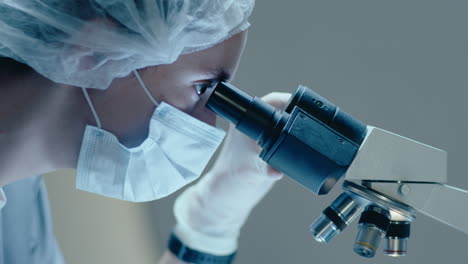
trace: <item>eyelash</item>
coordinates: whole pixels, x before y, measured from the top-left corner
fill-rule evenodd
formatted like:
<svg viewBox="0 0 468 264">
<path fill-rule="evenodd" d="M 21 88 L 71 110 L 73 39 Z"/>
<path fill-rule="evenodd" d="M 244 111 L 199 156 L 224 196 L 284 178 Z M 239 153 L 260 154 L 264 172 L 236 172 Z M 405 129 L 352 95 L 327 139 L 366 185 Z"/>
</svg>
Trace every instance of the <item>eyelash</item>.
<svg viewBox="0 0 468 264">
<path fill-rule="evenodd" d="M 209 82 L 205 82 L 195 83 L 194 86 L 195 90 L 199 96 L 203 95 L 208 89 L 214 88 L 219 81 L 217 80 L 209 80 Z"/>
</svg>

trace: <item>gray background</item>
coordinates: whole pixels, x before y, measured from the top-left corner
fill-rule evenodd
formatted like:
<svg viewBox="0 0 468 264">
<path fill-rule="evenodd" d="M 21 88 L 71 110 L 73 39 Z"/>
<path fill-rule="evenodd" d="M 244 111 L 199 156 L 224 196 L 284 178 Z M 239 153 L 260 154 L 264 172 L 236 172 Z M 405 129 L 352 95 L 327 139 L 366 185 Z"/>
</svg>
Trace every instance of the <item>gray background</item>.
<svg viewBox="0 0 468 264">
<path fill-rule="evenodd" d="M 468 132 L 466 100 L 468 93 L 468 38 L 466 28 L 468 24 L 468 1 L 397 0 L 374 1 L 288 1 L 259 1 L 250 20 L 252 25 L 244 57 L 234 84 L 253 95 L 261 96 L 271 91 L 294 91 L 299 84 L 307 85 L 345 110 L 365 122 L 445 150 L 449 151 L 449 184 L 468 190 L 468 176 L 466 170 L 468 143 L 466 139 Z M 399 259 L 384 257 L 380 251 L 374 260 L 359 258 L 352 250 L 356 229 L 355 223 L 326 246 L 316 243 L 309 233 L 309 225 L 340 192 L 340 186 L 335 187 L 330 195 L 319 197 L 285 177 L 254 210 L 242 231 L 237 263 L 434 263 L 468 263 L 468 236 L 422 215 L 415 220 L 407 257 Z M 134 263 L 143 264 L 155 263 L 165 248 L 165 242 L 174 222 L 172 215 L 172 204 L 177 194 L 152 203 L 130 203 L 78 191 L 74 187 L 74 170 L 64 170 L 45 176 L 49 191 L 56 234 L 68 264 Z M 468 205 L 457 209 L 468 211 Z"/>
<path fill-rule="evenodd" d="M 468 130 L 466 100 L 468 93 L 468 38 L 467 34 L 468 16 L 468 1 L 434 1 L 430 0 L 380 1 L 286 1 L 259 1 L 250 20 L 252 24 L 246 50 L 234 84 L 252 95 L 260 96 L 272 91 L 294 91 L 298 84 L 307 85 L 362 121 L 448 151 L 449 155 L 449 184 L 468 189 L 468 176 L 465 168 L 468 159 L 466 155 Z M 377 258 L 369 260 L 358 257 L 352 250 L 356 229 L 355 223 L 327 246 L 316 243 L 309 233 L 308 226 L 339 193 L 341 187 L 336 187 L 330 195 L 319 197 L 289 179 L 283 179 L 257 207 L 250 217 L 242 232 L 237 263 L 441 263 L 447 261 L 454 263 L 468 263 L 468 236 L 420 214 L 412 226 L 412 236 L 407 257 L 399 259 L 384 257 L 380 249 Z M 165 240 L 174 222 L 170 212 L 175 194 L 171 197 L 154 203 L 154 218 L 161 241 Z M 467 205 L 459 210 L 468 210 Z"/>
</svg>

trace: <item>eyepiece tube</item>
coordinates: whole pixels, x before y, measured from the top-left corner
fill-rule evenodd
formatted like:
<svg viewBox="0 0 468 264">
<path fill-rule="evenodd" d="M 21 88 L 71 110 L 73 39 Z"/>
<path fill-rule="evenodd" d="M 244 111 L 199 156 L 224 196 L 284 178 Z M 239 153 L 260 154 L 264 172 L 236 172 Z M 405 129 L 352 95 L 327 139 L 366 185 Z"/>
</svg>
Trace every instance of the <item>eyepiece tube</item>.
<svg viewBox="0 0 468 264">
<path fill-rule="evenodd" d="M 207 102 L 207 107 L 222 117 L 233 123 L 237 128 L 239 130 L 254 140 L 259 140 L 265 132 L 269 132 L 273 128 L 276 121 L 276 109 L 263 101 L 259 98 L 250 96 L 232 85 L 224 82 L 219 82 Z"/>
<path fill-rule="evenodd" d="M 211 95 L 207 103 L 207 107 L 216 113 L 223 118 L 231 122 L 236 126 L 246 113 L 250 106 L 253 99 L 254 98 L 233 86 L 227 83 L 219 82 L 215 89 Z"/>
</svg>

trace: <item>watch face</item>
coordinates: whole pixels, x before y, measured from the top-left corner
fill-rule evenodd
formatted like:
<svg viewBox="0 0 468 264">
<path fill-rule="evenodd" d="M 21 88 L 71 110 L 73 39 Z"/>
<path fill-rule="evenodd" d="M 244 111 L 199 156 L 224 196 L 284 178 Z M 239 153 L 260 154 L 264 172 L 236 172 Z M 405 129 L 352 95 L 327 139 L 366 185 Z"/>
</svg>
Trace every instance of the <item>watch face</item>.
<svg viewBox="0 0 468 264">
<path fill-rule="evenodd" d="M 220 256 L 214 255 L 209 254 L 195 250 L 188 247 L 181 241 L 178 238 L 174 233 L 171 233 L 168 243 L 168 249 L 179 259 L 185 262 L 199 264 L 228 264 L 232 263 L 235 257 L 236 251 L 232 254 L 224 256 Z"/>
</svg>

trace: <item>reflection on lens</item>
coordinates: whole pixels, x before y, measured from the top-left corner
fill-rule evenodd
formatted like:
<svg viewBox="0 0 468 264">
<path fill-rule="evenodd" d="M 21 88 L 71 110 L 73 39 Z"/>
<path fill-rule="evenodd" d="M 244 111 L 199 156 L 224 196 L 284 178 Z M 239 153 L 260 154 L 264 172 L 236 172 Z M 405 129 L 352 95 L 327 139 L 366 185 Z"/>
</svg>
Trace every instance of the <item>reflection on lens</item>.
<svg viewBox="0 0 468 264">
<path fill-rule="evenodd" d="M 334 237 L 342 231 L 357 215 L 360 212 L 361 208 L 350 196 L 345 193 L 343 193 L 328 207 L 324 210 L 319 218 L 312 224 L 310 229 L 312 234 L 317 241 L 323 243 L 327 243 Z"/>
<path fill-rule="evenodd" d="M 386 210 L 378 206 L 374 205 L 369 205 L 362 214 L 359 223 L 359 231 L 355 241 L 354 248 L 353 248 L 356 253 L 364 257 L 370 258 L 375 256 L 375 253 L 379 246 L 381 238 L 385 235 L 387 230 L 390 223 L 390 213 Z"/>
<path fill-rule="evenodd" d="M 407 251 L 407 242 L 410 235 L 410 222 L 406 221 L 391 221 L 388 229 L 386 235 L 386 245 L 384 251 L 386 255 L 394 257 L 405 256 Z"/>
</svg>

